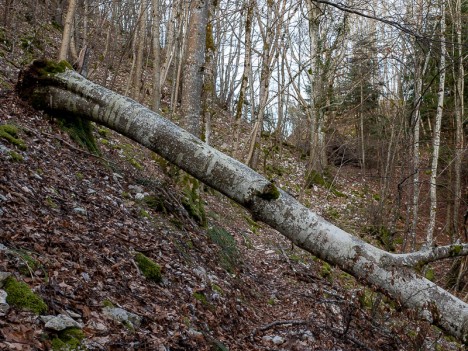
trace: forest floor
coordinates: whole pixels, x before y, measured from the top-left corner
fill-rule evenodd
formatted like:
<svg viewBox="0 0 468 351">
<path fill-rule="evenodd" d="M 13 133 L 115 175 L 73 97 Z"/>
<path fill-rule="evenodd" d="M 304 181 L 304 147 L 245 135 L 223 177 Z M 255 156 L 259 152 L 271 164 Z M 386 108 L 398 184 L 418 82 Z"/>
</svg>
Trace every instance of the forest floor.
<svg viewBox="0 0 468 351">
<path fill-rule="evenodd" d="M 74 316 L 82 324 L 85 337 L 81 344 L 89 350 L 406 350 L 456 350 L 461 348 L 444 337 L 441 332 L 416 319 L 411 313 L 401 311 L 398 304 L 361 285 L 350 276 L 290 244 L 280 234 L 264 225 L 253 221 L 247 212 L 217 192 L 206 188 L 202 195 L 208 220 L 207 228 L 197 225 L 183 206 L 183 188 L 178 181 L 178 171 L 166 165 L 158 156 L 110 130 L 96 126 L 95 135 L 101 150 L 101 156 L 95 156 L 74 143 L 55 121 L 26 105 L 11 92 L 0 95 L 0 123 L 18 127 L 17 139 L 24 141 L 23 148 L 4 138 L 0 139 L 0 241 L 8 250 L 0 251 L 0 271 L 12 273 L 17 279 L 25 282 L 46 301 L 49 315 L 66 314 Z M 47 329 L 35 313 L 13 308 L 0 320 L 0 348 L 11 350 L 48 350 L 57 333 Z M 358 169 L 348 169 L 349 178 L 339 177 L 336 188 L 343 189 L 345 196 L 337 196 L 317 187 L 307 201 L 318 211 L 337 220 L 348 209 L 354 198 L 369 201 L 356 194 L 372 191 L 372 184 L 358 183 Z M 161 266 L 163 279 L 160 283 L 151 282 L 142 275 L 135 261 L 136 252 L 142 252 Z M 132 327 L 107 317 L 103 310 L 110 303 L 142 317 L 141 325 Z M 283 167 L 291 167 L 279 182 L 294 178 L 297 161 L 290 155 L 282 160 Z M 160 199 L 164 206 L 153 206 L 146 198 Z"/>
</svg>

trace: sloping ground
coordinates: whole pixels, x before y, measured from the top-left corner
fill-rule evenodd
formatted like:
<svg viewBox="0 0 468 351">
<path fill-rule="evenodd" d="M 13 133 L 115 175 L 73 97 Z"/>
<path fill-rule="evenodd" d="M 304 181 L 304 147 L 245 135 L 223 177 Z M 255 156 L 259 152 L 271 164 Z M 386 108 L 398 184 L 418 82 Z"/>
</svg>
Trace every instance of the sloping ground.
<svg viewBox="0 0 468 351">
<path fill-rule="evenodd" d="M 354 279 L 290 245 L 276 232 L 252 221 L 246 212 L 222 196 L 207 189 L 203 194 L 209 229 L 199 227 L 184 208 L 182 191 L 175 180 L 177 171 L 169 167 L 151 152 L 106 129 L 94 128 L 103 155 L 96 157 L 81 149 L 47 117 L 23 104 L 12 92 L 0 97 L 0 123 L 18 126 L 18 138 L 24 141 L 26 148 L 21 148 L 5 138 L 0 138 L 0 243 L 19 254 L 0 252 L 0 271 L 12 273 L 17 279 L 25 282 L 46 301 L 49 315 L 70 314 L 84 325 L 83 349 L 94 350 L 268 350 L 462 350 L 428 325 L 415 321 L 399 311 L 398 305 L 359 285 Z M 0 321 L 0 348 L 8 350 L 49 350 L 55 336 L 34 313 L 12 308 Z M 162 267 L 163 280 L 159 283 L 151 282 L 142 275 L 135 261 L 136 252 L 144 253 Z M 111 304 L 143 317 L 141 325 L 134 328 L 106 317 L 104 307 Z"/>
</svg>

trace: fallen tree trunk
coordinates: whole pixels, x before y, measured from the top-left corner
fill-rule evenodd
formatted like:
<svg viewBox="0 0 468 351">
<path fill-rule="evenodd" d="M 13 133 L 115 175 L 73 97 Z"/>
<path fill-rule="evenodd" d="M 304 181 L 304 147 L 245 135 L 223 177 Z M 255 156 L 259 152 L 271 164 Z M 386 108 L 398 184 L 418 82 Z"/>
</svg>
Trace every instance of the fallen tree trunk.
<svg viewBox="0 0 468 351">
<path fill-rule="evenodd" d="M 366 284 L 383 292 L 406 307 L 417 310 L 420 316 L 464 343 L 468 343 L 468 305 L 440 287 L 416 273 L 413 267 L 440 259 L 468 254 L 468 244 L 431 248 L 408 254 L 392 254 L 375 247 L 349 234 L 324 220 L 259 174 L 241 163 L 218 151 L 159 115 L 128 98 L 120 95 L 87 80 L 62 64 L 55 64 L 44 61 L 36 61 L 21 73 L 17 88 L 20 95 L 29 99 L 38 108 L 54 114 L 66 114 L 88 119 L 108 127 L 132 139 L 157 153 L 183 170 L 234 200 L 249 210 L 255 218 L 266 223 L 291 240 L 294 244 L 349 273 Z"/>
</svg>

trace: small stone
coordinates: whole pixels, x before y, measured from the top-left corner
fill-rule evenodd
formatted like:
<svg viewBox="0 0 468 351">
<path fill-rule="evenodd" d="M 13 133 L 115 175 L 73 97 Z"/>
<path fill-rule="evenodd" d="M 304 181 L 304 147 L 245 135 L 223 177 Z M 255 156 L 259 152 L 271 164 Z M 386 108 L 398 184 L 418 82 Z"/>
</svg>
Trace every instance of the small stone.
<svg viewBox="0 0 468 351">
<path fill-rule="evenodd" d="M 87 194 L 93 194 L 97 192 L 95 190 L 90 188 L 90 189 L 87 190 Z"/>
<path fill-rule="evenodd" d="M 81 207 L 77 207 L 73 209 L 74 212 L 81 215 L 86 216 L 87 214 L 87 213 L 86 209 L 80 208 Z"/>
<path fill-rule="evenodd" d="M 9 311 L 10 307 L 6 300 L 7 296 L 8 295 L 6 291 L 2 290 L 0 290 L 0 316 L 3 316 Z"/>
<path fill-rule="evenodd" d="M 8 200 L 7 197 L 1 194 L 0 195 L 0 201 L 2 201 L 3 202 Z"/>
<path fill-rule="evenodd" d="M 75 312 L 70 310 L 66 310 L 67 314 L 72 318 L 77 319 L 81 318 L 81 315 Z"/>
<path fill-rule="evenodd" d="M 272 339 L 272 342 L 276 345 L 280 345 L 280 344 L 284 343 L 284 339 L 282 337 L 278 336 L 274 336 Z"/>
<path fill-rule="evenodd" d="M 137 200 L 141 200 L 146 196 L 142 193 L 136 193 L 135 195 L 135 199 Z"/>
<path fill-rule="evenodd" d="M 35 173 L 33 174 L 34 178 L 35 178 L 39 180 L 43 180 L 43 179 L 39 174 Z"/>
<path fill-rule="evenodd" d="M 136 193 L 144 193 L 144 189 L 141 186 L 137 185 L 129 185 L 129 189 L 133 190 Z"/>
<path fill-rule="evenodd" d="M 0 304 L 4 304 L 8 303 L 6 301 L 7 294 L 8 295 L 6 291 L 0 289 Z"/>
<path fill-rule="evenodd" d="M 0 272 L 0 287 L 3 287 L 4 281 L 12 274 L 9 272 Z M 4 247 L 0 247 L 0 251 L 6 251 L 7 249 L 4 245 L 0 244 L 0 245 Z"/>
<path fill-rule="evenodd" d="M 21 190 L 27 193 L 32 193 L 32 192 L 28 187 L 24 186 L 23 187 L 22 185 Z"/>
<path fill-rule="evenodd" d="M 57 331 L 60 331 L 72 327 L 81 329 L 83 326 L 79 323 L 70 317 L 62 314 L 55 316 L 41 316 L 41 318 L 45 323 L 45 328 Z"/>
<path fill-rule="evenodd" d="M 91 279 L 88 273 L 84 272 L 82 273 L 81 274 L 82 278 L 87 282 L 89 282 Z"/>
<path fill-rule="evenodd" d="M 92 329 L 98 332 L 102 333 L 107 331 L 108 330 L 107 326 L 102 323 L 94 321 L 90 321 L 92 322 L 89 322 L 88 326 Z"/>
<path fill-rule="evenodd" d="M 0 216 L 3 216 L 5 212 L 4 211 L 1 207 L 0 209 Z"/>
<path fill-rule="evenodd" d="M 104 306 L 103 311 L 104 314 L 112 319 L 122 323 L 129 323 L 134 327 L 139 327 L 141 323 L 142 319 L 142 317 L 135 314 L 131 312 L 129 312 L 121 308 L 111 307 L 105 307 Z"/>
</svg>

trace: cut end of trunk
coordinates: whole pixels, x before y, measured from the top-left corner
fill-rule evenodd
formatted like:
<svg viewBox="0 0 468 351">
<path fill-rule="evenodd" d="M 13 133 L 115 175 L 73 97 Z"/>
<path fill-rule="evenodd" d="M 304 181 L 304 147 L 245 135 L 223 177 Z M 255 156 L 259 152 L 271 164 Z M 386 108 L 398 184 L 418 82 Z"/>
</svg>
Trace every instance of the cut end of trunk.
<svg viewBox="0 0 468 351">
<path fill-rule="evenodd" d="M 73 70 L 73 67 L 67 61 L 63 60 L 59 62 L 45 59 L 38 59 L 40 60 L 35 60 L 23 70 L 20 71 L 18 81 L 15 88 L 19 96 L 24 99 L 29 100 L 32 98 L 34 88 L 38 85 L 38 82 L 46 80 L 57 74 L 65 72 L 67 70 Z"/>
</svg>

